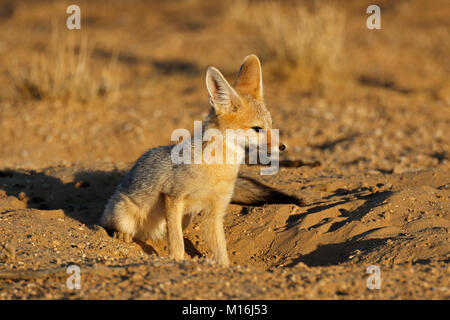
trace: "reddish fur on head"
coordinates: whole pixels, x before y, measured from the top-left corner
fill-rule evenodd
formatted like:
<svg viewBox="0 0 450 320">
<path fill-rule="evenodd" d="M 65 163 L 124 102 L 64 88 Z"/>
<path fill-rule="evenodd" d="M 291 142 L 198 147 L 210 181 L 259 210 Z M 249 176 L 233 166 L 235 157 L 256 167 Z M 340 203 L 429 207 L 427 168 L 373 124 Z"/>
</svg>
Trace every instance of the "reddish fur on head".
<svg viewBox="0 0 450 320">
<path fill-rule="evenodd" d="M 241 129 L 245 130 L 255 128 L 260 128 L 267 131 L 272 129 L 272 119 L 270 114 L 265 105 L 263 97 L 262 72 L 260 61 L 256 55 L 250 55 L 245 58 L 243 63 L 240 68 L 239 73 L 234 88 L 228 83 L 218 69 L 209 66 L 206 77 L 206 85 L 211 98 L 211 102 L 213 109 L 208 120 L 213 123 L 219 130 L 223 131 L 226 129 Z M 271 138 L 269 133 L 267 139 L 268 148 L 270 146 Z"/>
</svg>

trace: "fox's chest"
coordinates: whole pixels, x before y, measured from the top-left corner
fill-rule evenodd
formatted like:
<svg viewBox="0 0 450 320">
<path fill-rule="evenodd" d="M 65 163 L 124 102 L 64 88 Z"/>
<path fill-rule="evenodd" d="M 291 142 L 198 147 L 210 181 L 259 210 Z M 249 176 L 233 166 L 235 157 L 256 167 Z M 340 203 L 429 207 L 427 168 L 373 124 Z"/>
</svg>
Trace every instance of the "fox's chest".
<svg viewBox="0 0 450 320">
<path fill-rule="evenodd" d="M 179 178 L 173 190 L 179 197 L 183 198 L 186 213 L 197 213 L 203 211 L 208 211 L 218 207 L 224 208 L 229 202 L 233 193 L 238 171 L 238 167 L 222 165 L 212 165 L 208 166 L 204 165 L 190 165 L 192 166 L 182 168 L 182 173 L 177 175 Z"/>
<path fill-rule="evenodd" d="M 195 214 L 204 211 L 209 211 L 215 208 L 225 208 L 229 203 L 231 199 L 233 193 L 234 187 L 234 181 L 227 182 L 223 181 L 217 181 L 212 184 L 204 184 L 194 189 L 189 193 L 185 197 L 185 208 L 186 213 L 191 213 Z"/>
</svg>

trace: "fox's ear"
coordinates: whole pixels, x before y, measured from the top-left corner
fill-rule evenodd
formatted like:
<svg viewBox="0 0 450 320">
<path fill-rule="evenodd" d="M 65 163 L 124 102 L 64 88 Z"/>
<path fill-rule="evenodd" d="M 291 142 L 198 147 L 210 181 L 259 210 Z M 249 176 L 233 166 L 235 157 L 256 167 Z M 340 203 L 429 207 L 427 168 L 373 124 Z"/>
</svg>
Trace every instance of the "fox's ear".
<svg viewBox="0 0 450 320">
<path fill-rule="evenodd" d="M 234 111 L 238 104 L 239 98 L 238 94 L 235 91 L 229 84 L 220 72 L 220 71 L 213 67 L 209 67 L 206 74 L 206 85 L 214 108 L 217 114 L 230 113 L 228 112 Z"/>
<path fill-rule="evenodd" d="M 253 98 L 259 101 L 263 101 L 263 93 L 262 74 L 261 63 L 256 55 L 253 54 L 246 57 L 243 63 L 240 68 L 237 80 L 235 86 L 236 90 L 242 95 L 249 95 Z"/>
</svg>

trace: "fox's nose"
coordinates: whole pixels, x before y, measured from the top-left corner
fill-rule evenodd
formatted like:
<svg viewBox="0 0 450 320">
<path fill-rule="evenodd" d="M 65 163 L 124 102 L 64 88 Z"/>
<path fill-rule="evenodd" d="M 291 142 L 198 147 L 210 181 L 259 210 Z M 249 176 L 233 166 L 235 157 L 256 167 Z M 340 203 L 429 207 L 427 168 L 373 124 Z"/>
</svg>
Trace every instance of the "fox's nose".
<svg viewBox="0 0 450 320">
<path fill-rule="evenodd" d="M 284 144 L 280 144 L 279 146 L 279 150 L 282 151 L 283 151 L 287 148 L 286 147 Z"/>
</svg>

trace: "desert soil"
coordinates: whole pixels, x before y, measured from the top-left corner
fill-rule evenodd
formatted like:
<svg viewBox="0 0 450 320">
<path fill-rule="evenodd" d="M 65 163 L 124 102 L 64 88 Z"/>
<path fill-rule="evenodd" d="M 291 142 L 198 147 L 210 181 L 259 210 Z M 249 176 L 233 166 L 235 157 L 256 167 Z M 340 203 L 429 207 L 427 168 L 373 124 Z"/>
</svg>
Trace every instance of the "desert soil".
<svg viewBox="0 0 450 320">
<path fill-rule="evenodd" d="M 143 242 L 128 244 L 112 238 L 97 224 L 106 202 L 125 172 L 141 154 L 149 148 L 170 143 L 170 133 L 177 128 L 193 129 L 193 120 L 200 120 L 208 110 L 208 99 L 204 83 L 204 72 L 209 65 L 217 66 L 231 82 L 244 56 L 252 52 L 258 54 L 258 47 L 226 19 L 227 3 L 207 1 L 132 2 L 111 1 L 107 7 L 99 1 L 80 1 L 86 25 L 82 30 L 95 40 L 94 65 L 108 65 L 111 56 L 118 52 L 116 77 L 122 81 L 117 98 L 98 97 L 87 102 L 21 96 L 8 75 L 11 67 L 27 66 L 33 53 L 45 52 L 45 43 L 51 31 L 50 17 L 59 19 L 64 33 L 65 3 L 48 1 L 20 1 L 0 4 L 0 60 L 2 64 L 0 99 L 0 299 L 387 299 L 450 299 L 450 161 L 450 85 L 449 78 L 450 8 L 442 1 L 382 1 L 383 30 L 369 31 L 365 26 L 367 2 L 350 1 L 336 7 L 346 13 L 345 43 L 340 75 L 326 83 L 325 89 L 305 92 L 299 83 L 269 75 L 264 77 L 266 102 L 287 149 L 281 156 L 280 169 L 276 175 L 262 177 L 257 166 L 242 166 L 245 174 L 287 193 L 304 199 L 306 205 L 301 207 L 294 204 L 267 204 L 260 206 L 230 205 L 224 222 L 231 267 L 225 268 L 213 263 L 201 236 L 201 217 L 197 217 L 185 233 L 186 261 L 177 262 L 167 259 L 167 242 Z M 74 263 L 81 269 L 81 290 L 68 289 L 66 268 Z M 380 269 L 380 289 L 369 289 L 367 268 L 373 265 Z"/>
</svg>

